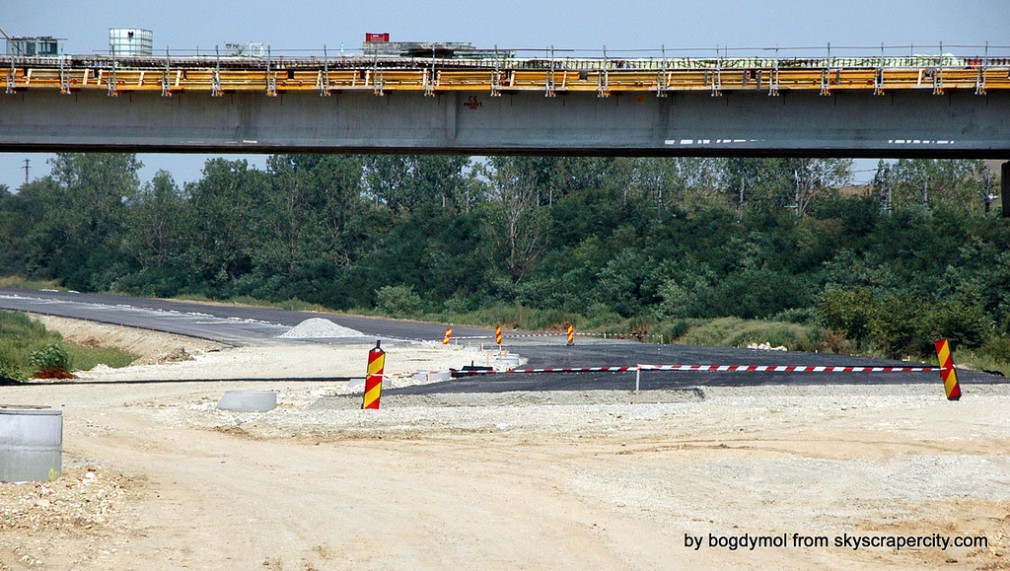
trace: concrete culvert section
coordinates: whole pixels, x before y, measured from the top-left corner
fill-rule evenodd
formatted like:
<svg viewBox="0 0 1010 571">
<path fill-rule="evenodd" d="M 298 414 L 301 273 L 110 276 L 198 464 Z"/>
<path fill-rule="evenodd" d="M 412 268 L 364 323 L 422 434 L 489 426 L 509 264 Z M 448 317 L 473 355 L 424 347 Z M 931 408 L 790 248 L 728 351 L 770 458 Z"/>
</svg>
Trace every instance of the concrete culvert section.
<svg viewBox="0 0 1010 571">
<path fill-rule="evenodd" d="M 236 390 L 234 391 L 226 391 L 217 405 L 217 409 L 238 412 L 264 412 L 272 410 L 277 406 L 277 395 L 276 391 L 248 391 Z"/>
<path fill-rule="evenodd" d="M 63 418 L 61 410 L 42 407 L 16 406 L 0 405 L 0 482 L 43 481 L 55 479 L 62 473 Z"/>
</svg>

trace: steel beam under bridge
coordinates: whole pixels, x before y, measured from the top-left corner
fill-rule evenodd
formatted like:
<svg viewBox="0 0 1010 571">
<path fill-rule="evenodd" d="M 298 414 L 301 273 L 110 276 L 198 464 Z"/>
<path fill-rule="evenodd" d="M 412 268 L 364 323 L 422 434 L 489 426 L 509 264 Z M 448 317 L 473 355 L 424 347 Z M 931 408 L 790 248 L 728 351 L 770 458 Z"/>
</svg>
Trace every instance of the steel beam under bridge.
<svg viewBox="0 0 1010 571">
<path fill-rule="evenodd" d="M 53 91 L 29 90 L 0 96 L 0 151 L 81 151 L 286 153 L 290 152 L 367 153 L 558 154 L 668 156 L 710 155 L 725 156 L 970 157 L 981 158 L 1010 157 L 1010 93 L 994 92 L 981 96 L 965 90 L 936 95 L 928 91 L 900 91 L 878 96 L 856 91 L 825 96 L 804 92 L 785 92 L 775 97 L 762 93 L 730 93 L 715 98 L 708 93 L 626 94 L 600 98 L 594 94 L 574 93 L 549 97 L 527 92 L 493 97 L 486 93 L 444 93 L 429 98 L 419 93 L 343 92 L 324 97 L 316 93 L 286 93 L 272 98 L 261 92 L 236 92 L 217 97 L 201 94 L 124 93 L 116 97 L 86 90 L 67 95 Z"/>
</svg>

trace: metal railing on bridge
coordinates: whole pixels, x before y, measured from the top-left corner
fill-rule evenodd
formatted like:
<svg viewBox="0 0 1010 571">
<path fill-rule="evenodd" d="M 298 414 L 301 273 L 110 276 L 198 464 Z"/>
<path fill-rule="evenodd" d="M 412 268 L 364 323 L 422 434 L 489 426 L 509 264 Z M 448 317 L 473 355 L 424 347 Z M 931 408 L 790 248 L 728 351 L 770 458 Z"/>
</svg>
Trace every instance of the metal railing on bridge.
<svg viewBox="0 0 1010 571">
<path fill-rule="evenodd" d="M 68 55 L 51 58 L 0 57 L 0 71 L 6 93 L 34 90 L 58 90 L 68 94 L 83 90 L 105 90 L 110 96 L 128 92 L 194 93 L 264 92 L 270 96 L 290 92 L 317 92 L 322 95 L 350 91 L 365 91 L 379 95 L 394 91 L 419 92 L 430 95 L 446 92 L 484 92 L 493 95 L 534 91 L 549 96 L 588 91 L 602 97 L 623 93 L 652 94 L 662 97 L 675 92 L 707 92 L 714 96 L 729 92 L 763 92 L 773 96 L 786 91 L 815 91 L 822 95 L 848 91 L 867 91 L 878 95 L 897 90 L 928 90 L 937 95 L 963 89 L 982 95 L 991 90 L 1010 90 L 1010 46 L 946 46 L 950 50 L 980 55 L 954 55 L 940 45 L 936 54 L 916 54 L 915 46 L 880 46 L 878 55 L 865 48 L 827 47 L 824 55 L 809 55 L 815 48 L 744 48 L 696 49 L 594 51 L 550 48 L 544 49 L 483 50 L 460 58 L 434 53 L 430 57 L 368 55 L 359 53 L 295 50 L 255 57 L 168 51 L 162 56 L 116 57 L 101 55 Z"/>
</svg>

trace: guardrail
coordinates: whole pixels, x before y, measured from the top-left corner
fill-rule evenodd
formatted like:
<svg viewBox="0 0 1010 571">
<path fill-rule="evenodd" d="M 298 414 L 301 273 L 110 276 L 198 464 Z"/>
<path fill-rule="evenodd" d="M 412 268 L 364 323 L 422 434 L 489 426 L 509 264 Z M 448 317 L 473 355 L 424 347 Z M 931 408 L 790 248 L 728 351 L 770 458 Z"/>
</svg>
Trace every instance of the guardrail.
<svg viewBox="0 0 1010 571">
<path fill-rule="evenodd" d="M 370 91 L 379 96 L 389 91 L 415 91 L 430 95 L 452 91 L 486 92 L 493 96 L 521 92 L 541 92 L 547 96 L 586 91 L 605 98 L 615 93 L 653 93 L 661 98 L 671 92 L 707 91 L 716 97 L 730 91 L 755 91 L 777 96 L 782 91 L 818 91 L 822 96 L 842 91 L 871 91 L 876 95 L 895 90 L 930 90 L 935 94 L 971 89 L 977 94 L 1010 89 L 1010 53 L 993 55 L 987 45 L 983 55 L 962 56 L 942 51 L 934 55 L 888 55 L 883 45 L 878 55 L 831 55 L 830 45 L 825 56 L 781 56 L 784 49 L 774 48 L 774 56 L 730 55 L 730 49 L 716 50 L 715 57 L 677 56 L 663 50 L 660 57 L 635 57 L 640 51 L 615 54 L 604 49 L 600 58 L 573 52 L 558 56 L 559 49 L 549 48 L 542 57 L 518 57 L 529 50 L 492 50 L 486 58 L 460 59 L 433 54 L 430 58 L 418 56 L 343 55 L 332 58 L 324 48 L 323 56 L 273 56 L 268 48 L 266 58 L 242 56 L 173 56 L 167 49 L 164 56 L 116 56 L 96 55 L 44 58 L 0 57 L 6 94 L 33 89 L 58 89 L 63 93 L 104 89 L 110 96 L 125 92 L 157 91 L 164 96 L 187 92 L 208 92 L 215 97 L 228 92 L 263 91 L 271 97 L 285 92 L 316 91 L 323 95 L 344 91 Z"/>
</svg>

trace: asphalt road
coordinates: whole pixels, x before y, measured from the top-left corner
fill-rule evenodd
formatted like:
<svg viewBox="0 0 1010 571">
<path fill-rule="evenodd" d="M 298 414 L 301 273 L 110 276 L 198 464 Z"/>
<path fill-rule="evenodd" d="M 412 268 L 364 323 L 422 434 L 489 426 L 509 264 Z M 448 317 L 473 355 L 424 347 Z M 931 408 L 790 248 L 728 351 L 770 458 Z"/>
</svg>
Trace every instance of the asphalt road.
<svg viewBox="0 0 1010 571">
<path fill-rule="evenodd" d="M 336 314 L 285 311 L 280 309 L 185 302 L 95 294 L 0 289 L 0 308 L 98 321 L 203 338 L 238 345 L 255 344 L 271 340 L 310 317 L 322 317 L 377 339 L 441 340 L 446 326 L 442 324 Z M 578 337 L 574 346 L 566 346 L 563 336 L 506 339 L 506 348 L 529 359 L 524 368 L 569 368 L 648 365 L 796 365 L 819 366 L 936 366 L 936 363 L 914 363 L 838 355 L 673 345 L 658 345 Z M 841 385 L 931 383 L 943 391 L 938 372 L 896 373 L 712 372 L 643 372 L 640 378 L 642 390 L 711 385 L 731 386 L 837 384 Z M 456 379 L 442 383 L 390 390 L 385 393 L 485 392 L 561 390 L 629 390 L 635 387 L 635 373 L 608 373 L 499 374 Z M 454 338 L 475 338 L 473 344 L 490 343 L 492 329 L 454 326 Z M 1002 377 L 959 369 L 958 378 L 964 384 L 992 384 L 1008 382 Z M 362 342 L 360 338 L 332 342 Z"/>
<path fill-rule="evenodd" d="M 0 288 L 0 308 L 88 320 L 178 334 L 238 345 L 254 344 L 260 341 L 271 340 L 309 318 L 322 317 L 372 337 L 423 340 L 442 339 L 446 326 L 439 324 L 336 314 L 325 314 L 224 304 L 211 304 L 98 294 L 48 291 L 35 291 Z M 494 331 L 469 327 L 454 327 L 454 337 L 484 336 L 489 339 Z M 360 339 L 341 341 L 359 343 Z"/>
</svg>

